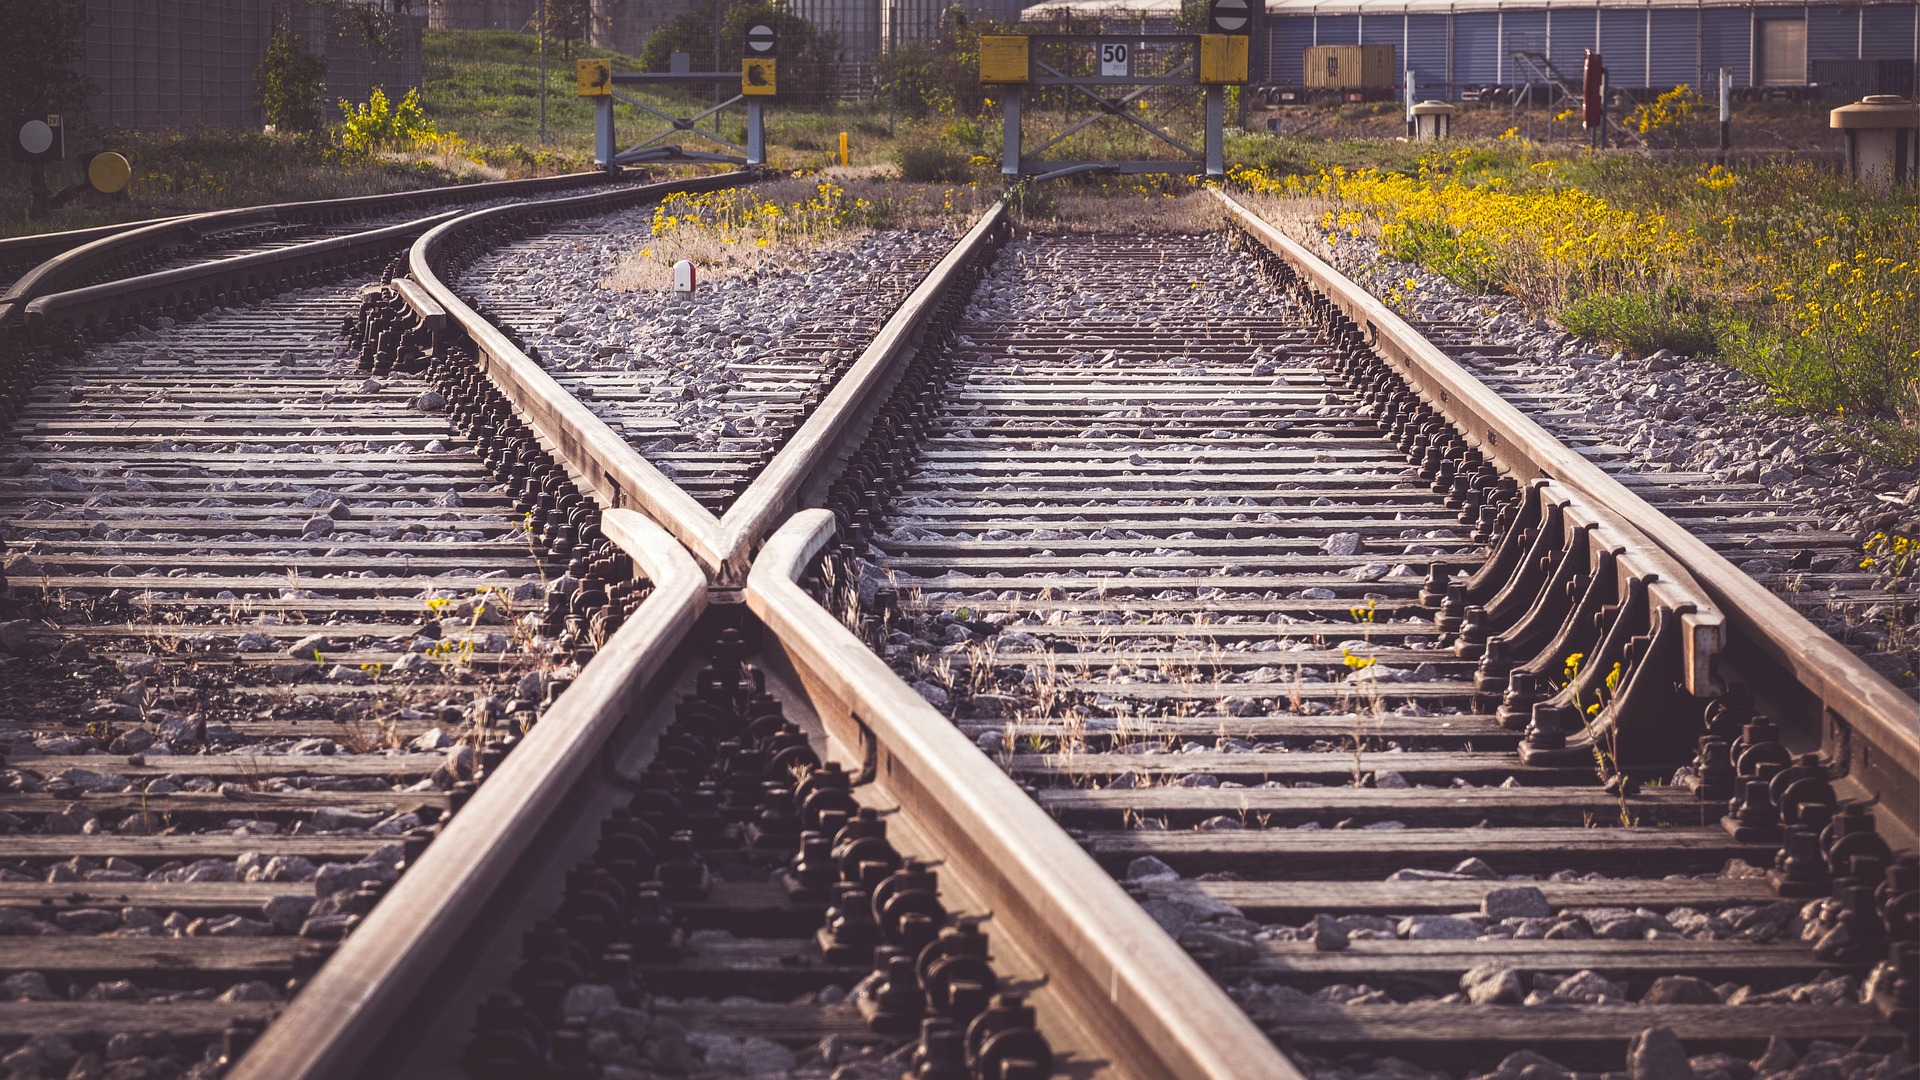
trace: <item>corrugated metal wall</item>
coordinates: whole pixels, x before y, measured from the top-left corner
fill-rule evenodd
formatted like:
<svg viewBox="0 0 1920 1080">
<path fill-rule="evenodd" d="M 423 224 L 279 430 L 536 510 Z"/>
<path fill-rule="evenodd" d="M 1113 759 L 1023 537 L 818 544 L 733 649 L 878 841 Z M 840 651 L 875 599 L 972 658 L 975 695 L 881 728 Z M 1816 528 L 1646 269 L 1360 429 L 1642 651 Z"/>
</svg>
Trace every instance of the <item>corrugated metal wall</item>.
<svg viewBox="0 0 1920 1080">
<path fill-rule="evenodd" d="M 1736 85 L 1749 86 L 1752 82 L 1752 15 L 1749 10 L 1734 8 L 1711 8 L 1701 12 L 1702 31 L 1701 44 L 1702 65 L 1706 71 L 1716 73 L 1723 68 L 1732 73 Z"/>
<path fill-rule="evenodd" d="M 1871 59 L 1914 60 L 1915 53 L 1916 8 L 1884 6 L 1874 6 L 1863 9 L 1864 29 L 1864 58 Z"/>
<path fill-rule="evenodd" d="M 1807 10 L 1807 56 L 1809 63 L 1816 61 L 1857 59 L 1860 54 L 1860 38 L 1861 18 L 1859 9 L 1848 9 L 1812 7 Z"/>
<path fill-rule="evenodd" d="M 1369 17 L 1363 16 L 1361 22 L 1361 44 L 1392 46 L 1395 51 L 1395 63 L 1392 68 L 1397 74 L 1401 69 L 1401 49 L 1404 42 L 1406 29 L 1405 16 L 1401 14 L 1383 14 Z"/>
<path fill-rule="evenodd" d="M 91 122 L 140 130 L 179 130 L 203 127 L 252 127 L 263 122 L 254 98 L 253 72 L 264 55 L 276 10 L 284 8 L 310 46 L 328 58 L 325 102 L 346 98 L 363 102 L 376 84 L 396 95 L 421 83 L 421 34 L 427 21 L 424 15 L 400 16 L 394 57 L 376 57 L 352 19 L 336 22 L 322 5 L 268 0 L 88 0 L 89 24 L 82 72 L 99 89 L 90 102 Z"/>
<path fill-rule="evenodd" d="M 1270 22 L 1269 76 L 1273 85 L 1298 86 L 1304 83 L 1303 61 L 1305 49 L 1313 44 L 1313 18 L 1277 18 Z"/>
<path fill-rule="evenodd" d="M 535 20 L 540 0 L 428 0 L 428 27 L 435 29 L 498 29 L 519 31 L 528 28 Z"/>
<path fill-rule="evenodd" d="M 1596 9 L 1572 9 L 1556 8 L 1550 11 L 1551 25 L 1550 58 L 1558 70 L 1570 78 L 1578 78 L 1583 66 L 1586 50 L 1595 48 L 1598 14 Z"/>
<path fill-rule="evenodd" d="M 1602 9 L 1600 24 L 1600 50 L 1604 56 L 1609 86 L 1613 88 L 1632 88 L 1646 85 L 1645 53 L 1647 42 L 1647 15 L 1645 10 L 1625 9 Z"/>
<path fill-rule="evenodd" d="M 1701 11 L 1697 9 L 1654 9 L 1651 13 L 1651 67 L 1646 76 L 1648 86 L 1661 87 L 1688 84 L 1717 101 L 1717 84 L 1701 73 L 1700 33 Z"/>
<path fill-rule="evenodd" d="M 1411 69 L 1415 72 L 1416 90 L 1422 99 L 1438 96 L 1443 86 L 1450 81 L 1448 69 L 1447 17 L 1442 14 L 1418 14 L 1408 16 L 1406 47 L 1400 57 L 1402 70 Z"/>
<path fill-rule="evenodd" d="M 1500 66 L 1499 81 L 1504 84 L 1520 85 L 1527 81 L 1527 75 L 1523 70 L 1519 70 L 1509 54 L 1517 49 L 1539 51 L 1547 49 L 1547 13 L 1543 10 L 1526 11 L 1504 11 L 1500 13 L 1503 34 L 1496 59 Z"/>
<path fill-rule="evenodd" d="M 1343 44 L 1359 44 L 1358 36 L 1360 31 L 1360 20 L 1358 15 L 1322 15 L 1314 19 L 1315 29 L 1314 44 L 1320 45 Z"/>
<path fill-rule="evenodd" d="M 1453 67 L 1452 82 L 1457 85 L 1488 85 L 1497 82 L 1500 65 L 1496 62 L 1500 54 L 1498 44 L 1500 15 L 1493 12 L 1470 12 L 1453 16 Z"/>
</svg>

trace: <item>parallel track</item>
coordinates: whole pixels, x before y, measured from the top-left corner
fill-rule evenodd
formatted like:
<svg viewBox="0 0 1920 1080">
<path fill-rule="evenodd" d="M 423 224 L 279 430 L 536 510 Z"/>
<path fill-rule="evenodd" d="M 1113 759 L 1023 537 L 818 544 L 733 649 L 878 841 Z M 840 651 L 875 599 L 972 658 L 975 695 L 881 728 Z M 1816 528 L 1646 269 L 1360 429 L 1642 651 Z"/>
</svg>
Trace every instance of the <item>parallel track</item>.
<svg viewBox="0 0 1920 1080">
<path fill-rule="evenodd" d="M 1870 1005 L 1708 1007 L 1637 1004 L 1663 976 L 1775 990 L 1849 968 L 1803 944 L 1724 940 L 1744 918 L 1790 936 L 1765 879 L 1721 873 L 1731 859 L 1770 868 L 1778 837 L 1736 840 L 1718 825 L 1725 807 L 1669 785 L 1618 796 L 1599 789 L 1593 757 L 1530 766 L 1515 760 L 1518 726 L 1501 723 L 1474 679 L 1478 654 L 1459 657 L 1437 631 L 1426 576 L 1464 574 L 1484 559 L 1461 519 L 1332 369 L 1348 350 L 1297 303 L 1265 310 L 1245 281 L 1254 264 L 1213 238 L 1038 238 L 1007 253 L 976 309 L 954 327 L 940 364 L 951 371 L 919 439 L 898 439 L 892 464 L 849 501 L 874 567 L 857 586 L 894 667 L 947 710 L 1222 980 L 1275 1039 L 1310 1061 L 1357 1052 L 1394 1053 L 1431 1068 L 1485 1068 L 1526 1047 L 1574 1067 L 1615 1067 L 1630 1036 L 1665 1024 L 1695 1052 L 1762 1050 L 1768 1036 L 1848 1041 L 1890 1030 Z M 1611 981 L 1611 1002 L 1579 1001 L 1598 981 L 1553 990 L 1579 971 Z M 1459 994 L 1489 978 L 1513 982 L 1478 1004 Z M 1536 987 L 1549 1009 L 1512 1008 Z M 1852 955 L 1858 976 L 1885 948 Z M 1666 780 L 1649 760 L 1639 778 Z"/>
<path fill-rule="evenodd" d="M 890 1076 L 927 1054 L 963 1075 L 1045 1076 L 1041 1039 L 1072 1074 L 1246 1076 L 1378 1067 L 1386 1054 L 1452 1072 L 1483 1068 L 1523 1045 L 1568 1066 L 1618 1068 L 1630 1037 L 1666 1026 L 1694 1053 L 1838 1040 L 1889 1050 L 1912 1021 L 1914 947 L 1900 946 L 1865 1005 L 1834 974 L 1862 978 L 1913 925 L 1914 857 L 1894 859 L 1854 797 L 1911 805 L 1918 748 L 1897 693 L 1676 524 L 1519 416 L 1377 305 L 1247 216 L 1234 237 L 1030 237 L 1007 249 L 966 308 L 1006 229 L 998 206 L 919 284 L 845 372 L 833 369 L 753 462 L 682 489 L 459 294 L 458 275 L 492 248 L 647 198 L 614 192 L 440 222 L 352 319 L 357 364 L 448 409 L 448 455 L 478 557 L 571 572 L 525 625 L 543 668 L 585 661 L 536 722 L 480 744 L 478 791 L 458 787 L 417 829 L 398 883 L 359 889 L 343 946 L 290 1003 L 203 1000 L 207 1069 L 246 1050 L 260 1019 L 281 1014 L 228 1076 L 563 1075 L 600 1063 L 661 1070 L 823 1067 Z M 986 915 L 996 981 L 1032 991 L 1034 1034 L 999 1043 L 1028 1065 L 964 1064 L 967 1026 L 991 990 L 967 990 L 944 1022 L 917 1028 L 915 952 L 949 912 Z M 871 964 L 858 931 L 825 956 L 807 938 L 828 898 L 766 881 L 783 862 L 852 909 L 932 882 L 854 857 L 812 879 L 822 845 L 856 804 L 885 811 L 894 850 L 940 862 L 936 919 L 901 925 Z M 56 519 L 39 542 L 77 567 L 121 559 L 117 577 L 207 556 L 255 572 L 318 538 L 227 539 L 203 556 L 142 519 L 85 541 Z M 68 426 L 22 453 L 127 455 L 126 434 L 69 418 L 87 399 L 40 394 L 28 408 Z M 1815 826 L 1838 814 L 1832 867 L 1867 887 L 1833 886 L 1819 835 L 1789 830 L 1783 889 L 1741 867 L 1775 864 L 1768 780 L 1785 767 L 1785 812 Z M 333 603 L 355 661 L 384 663 L 409 628 L 387 599 Z M 192 590 L 266 591 L 259 576 L 155 585 L 154 610 L 218 621 Z M 520 671 L 479 662 L 453 680 L 404 676 L 422 700 Z M 165 511 L 177 536 L 222 534 L 232 506 Z M 256 360 L 218 362 L 289 398 L 318 389 Z M 1724 551 L 1750 539 L 1720 508 L 1685 520 Z M 424 481 L 409 459 L 365 481 L 389 504 Z M 19 1035 L 86 1005 L 0 1006 Z M 1729 776 L 1724 742 L 1700 744 L 1701 795 L 1683 780 L 1698 735 L 1740 737 Z M 839 764 L 852 791 L 808 803 L 837 773 L 781 773 L 814 760 Z M 144 637 L 223 646 L 143 614 Z M 500 502 L 533 511 L 510 559 Z M 389 416 L 372 397 L 335 390 L 360 424 Z M 413 554 L 447 578 L 463 553 L 444 544 Z M 127 628 L 83 635 L 94 655 L 127 650 Z M 1877 812 L 1890 846 L 1911 846 L 1911 818 Z M 1720 827 L 1728 790 L 1748 796 L 1740 831 Z M 391 531 L 417 514 L 370 505 L 367 524 Z M 1573 711 L 1533 705 L 1574 674 Z M 48 938 L 111 956 L 117 938 Z M 354 569 L 400 570 L 400 549 Z M 173 360 L 156 372 L 207 391 Z M 305 714 L 253 716 L 256 733 Z"/>
</svg>

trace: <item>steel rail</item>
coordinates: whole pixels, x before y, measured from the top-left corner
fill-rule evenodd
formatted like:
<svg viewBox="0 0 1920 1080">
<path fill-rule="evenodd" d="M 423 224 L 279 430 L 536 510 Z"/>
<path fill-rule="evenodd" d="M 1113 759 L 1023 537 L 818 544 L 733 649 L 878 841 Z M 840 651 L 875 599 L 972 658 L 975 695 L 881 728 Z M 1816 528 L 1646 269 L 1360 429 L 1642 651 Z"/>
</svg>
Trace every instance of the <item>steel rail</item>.
<svg viewBox="0 0 1920 1080">
<path fill-rule="evenodd" d="M 770 631 L 770 645 L 800 677 L 828 733 L 866 758 L 863 775 L 905 807 L 994 913 L 992 927 L 1047 971 L 1071 1022 L 1108 1050 L 1122 1075 L 1145 1077 L 1291 1078 L 1303 1075 L 1149 915 L 1009 777 L 797 583 L 811 561 L 835 536 L 838 522 L 830 511 L 813 508 L 796 514 L 763 547 L 746 580 L 746 604 Z"/>
<path fill-rule="evenodd" d="M 37 255 L 36 263 L 0 296 L 0 312 L 9 304 L 22 304 L 37 296 L 64 290 L 71 281 L 110 264 L 168 244 L 194 241 L 224 230 L 267 223 L 317 225 L 380 213 L 480 200 L 540 194 L 608 183 L 607 174 L 598 171 L 560 176 L 445 186 L 419 190 L 224 209 L 56 234 L 0 240 L 0 261 L 16 264 Z"/>
<path fill-rule="evenodd" d="M 717 523 L 709 512 L 642 457 L 636 449 L 564 389 L 496 327 L 461 299 L 435 268 L 437 260 L 470 232 L 529 211 L 527 203 L 478 211 L 442 223 L 422 235 L 407 255 L 411 282 L 457 326 L 473 339 L 479 365 L 547 446 L 605 507 L 638 507 L 685 544 L 699 562 L 710 569 L 720 563 Z M 746 173 L 728 173 L 699 179 L 648 185 L 619 193 L 617 200 L 605 193 L 538 204 L 543 212 L 583 213 L 657 200 L 677 191 L 705 191 L 746 180 Z M 415 302 L 416 315 L 432 317 Z"/>
<path fill-rule="evenodd" d="M 457 950 L 476 928 L 480 914 L 577 782 L 600 765 L 600 754 L 624 724 L 647 686 L 663 671 L 707 604 L 707 576 L 683 548 L 655 524 L 634 511 L 614 509 L 604 513 L 600 527 L 653 584 L 653 591 L 468 802 L 418 860 L 227 1076 L 232 1080 L 313 1080 L 359 1076 L 367 1058 L 443 957 Z"/>
<path fill-rule="evenodd" d="M 1283 260 L 1358 326 L 1377 353 L 1400 373 L 1419 394 L 1453 421 L 1472 446 L 1523 481 L 1543 476 L 1561 482 L 1625 519 L 1689 570 L 1725 614 L 1729 630 L 1728 659 L 1786 715 L 1776 717 L 1816 736 L 1846 777 L 1883 801 L 1876 813 L 1882 833 L 1912 845 L 1918 828 L 1909 811 L 1920 796 L 1920 709 L 1888 681 L 1753 578 L 1596 465 L 1554 437 L 1439 350 L 1392 309 L 1225 192 L 1212 189 L 1234 223 Z"/>
<path fill-rule="evenodd" d="M 873 413 L 899 378 L 901 364 L 924 336 L 929 322 L 966 272 L 1006 231 L 1007 206 L 996 201 L 899 306 L 865 350 L 789 440 L 719 520 L 720 565 L 714 568 L 722 584 L 744 581 L 753 548 L 780 523 L 802 508 L 801 501 L 819 487 L 820 473 L 861 439 Z"/>
<path fill-rule="evenodd" d="M 28 327 L 40 332 L 63 320 L 85 325 L 134 317 L 154 309 L 225 297 L 236 288 L 242 292 L 292 286 L 299 278 L 377 258 L 460 211 L 454 210 L 416 220 L 268 251 L 230 257 L 37 297 L 24 305 Z"/>
<path fill-rule="evenodd" d="M 479 211 L 442 224 L 421 237 L 410 254 L 409 269 L 418 297 L 400 281 L 402 295 L 422 320 L 441 312 L 473 338 L 480 364 L 552 450 L 606 506 L 638 506 L 684 543 L 721 586 L 737 587 L 744 581 L 754 548 L 817 487 L 822 470 L 845 452 L 898 377 L 901 364 L 968 269 L 991 250 L 1006 228 L 1007 206 L 997 202 L 975 223 L 891 315 L 861 355 L 724 515 L 715 516 L 645 459 L 627 441 L 559 386 L 535 361 L 457 295 L 434 268 L 437 258 L 463 233 L 527 209 L 526 204 Z M 681 183 L 656 185 L 644 190 L 654 199 L 672 190 L 700 190 L 742 179 L 737 173 L 708 178 L 699 189 Z M 606 204 L 581 200 L 555 200 L 538 204 L 542 211 L 589 213 Z"/>
<path fill-rule="evenodd" d="M 92 242 L 121 233 L 174 220 L 181 215 L 168 215 L 159 217 L 86 228 L 0 238 L 0 273 L 10 268 L 28 270 L 62 253 Z"/>
</svg>

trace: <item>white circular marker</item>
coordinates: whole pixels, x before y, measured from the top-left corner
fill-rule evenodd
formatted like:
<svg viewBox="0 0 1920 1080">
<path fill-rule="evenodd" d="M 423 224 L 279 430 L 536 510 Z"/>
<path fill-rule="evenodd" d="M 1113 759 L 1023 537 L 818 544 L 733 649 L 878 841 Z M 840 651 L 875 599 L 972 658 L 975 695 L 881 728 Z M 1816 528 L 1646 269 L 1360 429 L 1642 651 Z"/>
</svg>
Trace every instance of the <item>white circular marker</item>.
<svg viewBox="0 0 1920 1080">
<path fill-rule="evenodd" d="M 773 28 L 770 24 L 756 24 L 748 28 L 746 35 L 746 41 L 749 48 L 756 52 L 763 53 L 771 51 L 774 45 L 775 36 Z"/>
<path fill-rule="evenodd" d="M 1217 29 L 1229 32 L 1236 31 L 1247 25 L 1249 21 L 1248 6 L 1246 0 L 1216 0 L 1213 10 L 1213 21 Z"/>
<path fill-rule="evenodd" d="M 52 128 L 43 120 L 29 120 L 21 126 L 17 135 L 19 144 L 26 153 L 36 155 L 46 152 L 52 145 L 54 136 Z"/>
</svg>

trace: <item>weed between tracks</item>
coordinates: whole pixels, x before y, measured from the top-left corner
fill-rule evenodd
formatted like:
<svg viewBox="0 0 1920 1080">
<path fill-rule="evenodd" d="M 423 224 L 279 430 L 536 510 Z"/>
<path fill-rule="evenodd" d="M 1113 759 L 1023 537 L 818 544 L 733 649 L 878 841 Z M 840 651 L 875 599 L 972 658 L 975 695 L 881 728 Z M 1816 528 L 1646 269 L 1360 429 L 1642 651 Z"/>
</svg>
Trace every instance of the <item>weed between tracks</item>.
<svg viewBox="0 0 1920 1080">
<path fill-rule="evenodd" d="M 966 227 L 990 200 L 990 194 L 978 188 L 902 184 L 835 171 L 826 176 L 798 178 L 712 192 L 671 194 L 653 209 L 652 234 L 640 250 L 628 256 L 606 281 L 610 287 L 623 290 L 663 290 L 671 287 L 673 263 L 683 259 L 693 263 L 708 280 L 734 272 L 803 266 L 820 252 L 852 247 L 871 230 L 886 228 L 934 229 L 956 232 Z"/>
</svg>

